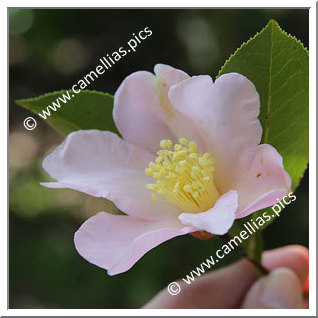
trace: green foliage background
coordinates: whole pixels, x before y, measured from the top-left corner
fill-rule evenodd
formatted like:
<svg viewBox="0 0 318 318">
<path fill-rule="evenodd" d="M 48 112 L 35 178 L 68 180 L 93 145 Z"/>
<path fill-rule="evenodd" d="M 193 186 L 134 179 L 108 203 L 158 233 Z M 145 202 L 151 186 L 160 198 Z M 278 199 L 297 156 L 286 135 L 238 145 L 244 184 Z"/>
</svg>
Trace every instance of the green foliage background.
<svg viewBox="0 0 318 318">
<path fill-rule="evenodd" d="M 47 179 L 40 166 L 43 155 L 64 138 L 40 121 L 36 130 L 28 133 L 22 126 L 23 119 L 31 114 L 13 104 L 13 100 L 38 96 L 44 93 L 69 87 L 96 65 L 100 57 L 115 50 L 126 42 L 133 33 L 149 25 L 154 34 L 138 47 L 136 52 L 122 59 L 107 73 L 91 85 L 90 89 L 113 93 L 124 77 L 134 71 L 142 69 L 152 70 L 155 63 L 163 62 L 185 70 L 190 74 L 206 73 L 215 77 L 223 64 L 240 45 L 261 30 L 271 18 L 277 20 L 282 28 L 295 36 L 308 46 L 308 10 L 111 10 L 14 10 L 9 11 L 10 23 L 10 254 L 10 308 L 138 308 L 168 283 L 184 276 L 218 248 L 221 243 L 216 239 L 202 242 L 189 236 L 180 237 L 165 243 L 147 254 L 129 272 L 113 277 L 108 277 L 105 271 L 88 263 L 76 253 L 73 243 L 73 233 L 86 218 L 100 211 L 115 211 L 115 207 L 105 200 L 91 199 L 70 190 L 54 190 L 41 187 L 38 183 Z M 282 216 L 264 232 L 265 249 L 293 243 L 308 245 L 308 171 L 296 192 L 297 200 L 285 210 Z M 295 132 L 300 130 L 298 126 L 307 122 L 305 112 L 298 112 L 297 119 L 292 113 L 300 102 L 296 99 L 288 102 L 277 114 L 283 120 L 295 120 Z M 301 147 L 306 154 L 309 146 L 301 142 L 307 138 L 305 127 L 299 137 L 290 130 L 284 133 L 294 141 L 293 148 Z M 245 74 L 244 64 L 231 59 L 221 71 L 234 68 L 253 80 L 254 69 Z M 269 142 L 274 144 L 281 122 L 277 122 L 277 127 L 268 134 Z M 239 253 L 233 253 L 219 265 L 229 263 L 240 257 Z M 286 98 L 282 93 L 272 104 L 281 105 Z M 285 67 L 276 80 L 284 80 Z M 96 110 L 100 104 L 88 105 L 90 110 Z M 89 126 L 91 112 L 83 124 Z M 293 63 L 297 63 L 297 51 L 288 54 L 295 54 Z M 45 107 L 42 101 L 36 103 L 37 107 Z M 259 58 L 260 67 L 267 62 Z M 66 125 L 62 127 L 67 133 L 70 128 Z M 84 97 L 89 104 L 89 93 Z M 263 54 L 268 47 L 260 48 Z M 261 121 L 265 118 L 261 113 Z"/>
</svg>

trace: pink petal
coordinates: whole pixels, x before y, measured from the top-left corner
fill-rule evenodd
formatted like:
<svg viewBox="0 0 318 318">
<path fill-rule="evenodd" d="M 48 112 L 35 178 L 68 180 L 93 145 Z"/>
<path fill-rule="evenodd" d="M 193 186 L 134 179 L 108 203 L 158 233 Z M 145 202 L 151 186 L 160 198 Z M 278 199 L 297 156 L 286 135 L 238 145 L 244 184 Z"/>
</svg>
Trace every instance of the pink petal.
<svg viewBox="0 0 318 318">
<path fill-rule="evenodd" d="M 212 234 L 218 235 L 222 235 L 226 233 L 231 227 L 235 219 L 235 213 L 237 209 L 238 205 L 238 194 L 235 190 L 231 190 L 219 198 L 215 204 L 213 208 L 205 212 L 195 214 L 187 213 L 183 213 L 179 215 L 179 218 L 183 224 L 187 225 L 192 226 L 200 230 L 204 230 Z"/>
<path fill-rule="evenodd" d="M 191 228 L 183 227 L 181 223 L 175 218 L 170 220 L 157 222 L 142 220 L 134 217 L 119 215 L 114 215 L 103 212 L 101 212 L 85 221 L 76 233 L 74 239 L 76 248 L 81 256 L 90 262 L 102 268 L 107 269 L 109 275 L 115 275 L 127 271 L 145 254 L 150 250 L 160 244 L 174 237 L 189 233 Z"/>
<path fill-rule="evenodd" d="M 209 137 L 211 146 L 210 150 L 215 160 L 216 171 L 215 172 L 215 181 L 220 191 L 224 193 L 232 189 L 238 173 L 245 167 L 249 166 L 255 154 L 256 150 L 261 138 L 262 129 L 258 119 L 260 103 L 258 94 L 252 82 L 242 75 L 235 73 L 231 73 L 220 76 L 213 85 L 212 80 L 209 76 L 201 76 L 193 77 L 178 84 L 171 88 L 169 95 L 171 101 L 174 107 L 187 115 L 200 124 Z"/>
<path fill-rule="evenodd" d="M 170 86 L 189 77 L 185 73 L 166 65 L 159 64 L 155 66 L 156 76 L 150 72 L 142 71 L 136 72 L 128 76 L 122 83 L 115 94 L 113 115 L 117 127 L 125 140 L 129 142 L 140 146 L 154 153 L 158 151 L 160 141 L 163 139 L 172 139 L 175 143 L 179 137 L 183 137 L 196 140 L 199 145 L 199 149 L 203 148 L 200 135 L 196 126 L 191 120 L 172 107 L 168 97 L 168 93 Z"/>
<path fill-rule="evenodd" d="M 249 169 L 241 171 L 240 177 L 236 188 L 239 193 L 239 206 L 237 214 L 237 219 L 248 215 L 253 212 L 270 206 L 277 203 L 277 200 L 281 200 L 286 195 L 290 192 L 291 182 L 290 177 L 284 169 L 282 157 L 278 153 L 275 148 L 267 144 L 263 144 L 258 147 L 256 155 Z"/>
<path fill-rule="evenodd" d="M 113 201 L 120 210 L 128 214 L 145 219 L 161 219 L 175 215 L 179 212 L 179 208 L 171 204 L 160 202 L 153 202 L 151 199 L 151 192 L 146 189 L 146 183 L 153 183 L 153 179 L 145 175 L 145 168 L 148 166 L 149 162 L 154 160 L 154 156 L 148 152 L 137 147 L 129 144 L 121 139 L 115 134 L 108 132 L 103 132 L 96 130 L 87 130 L 74 132 L 68 135 L 64 142 L 45 158 L 43 162 L 43 167 L 51 177 L 59 181 L 54 183 L 43 183 L 42 185 L 53 188 L 68 188 L 80 191 L 96 197 L 102 197 Z"/>
<path fill-rule="evenodd" d="M 189 78 L 189 75 L 184 72 L 181 70 L 176 69 L 170 66 L 163 64 L 156 64 L 154 68 L 154 72 L 156 76 L 162 79 L 169 87 L 179 83 L 183 81 L 184 80 Z"/>
</svg>

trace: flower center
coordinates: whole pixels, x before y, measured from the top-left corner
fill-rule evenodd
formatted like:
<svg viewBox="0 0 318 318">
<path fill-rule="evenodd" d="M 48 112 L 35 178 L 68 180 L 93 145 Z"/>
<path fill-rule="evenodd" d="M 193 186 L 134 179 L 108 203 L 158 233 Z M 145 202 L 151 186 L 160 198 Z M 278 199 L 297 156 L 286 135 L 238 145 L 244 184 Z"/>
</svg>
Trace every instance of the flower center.
<svg viewBox="0 0 318 318">
<path fill-rule="evenodd" d="M 183 212 L 193 213 L 206 211 L 213 206 L 216 201 L 220 196 L 214 184 L 214 173 L 213 160 L 209 153 L 197 153 L 197 144 L 193 141 L 189 141 L 185 138 L 180 138 L 178 143 L 174 145 L 171 140 L 162 140 L 160 143 L 160 149 L 157 153 L 157 157 L 155 162 L 150 162 L 148 168 L 144 171 L 148 176 L 152 176 L 156 181 L 156 183 L 150 183 L 146 185 L 148 189 L 154 191 L 151 198 L 155 201 L 158 199 L 156 193 L 164 197 L 167 201 L 180 207 Z"/>
</svg>

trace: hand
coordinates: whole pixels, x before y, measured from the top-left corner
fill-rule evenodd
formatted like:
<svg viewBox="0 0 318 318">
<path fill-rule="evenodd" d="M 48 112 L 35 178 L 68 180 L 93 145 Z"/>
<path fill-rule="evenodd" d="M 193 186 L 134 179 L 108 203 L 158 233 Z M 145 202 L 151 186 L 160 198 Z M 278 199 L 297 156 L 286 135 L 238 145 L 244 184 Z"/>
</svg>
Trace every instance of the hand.
<svg viewBox="0 0 318 318">
<path fill-rule="evenodd" d="M 189 286 L 181 280 L 180 285 L 183 289 L 179 294 L 174 296 L 169 294 L 166 288 L 160 292 L 142 308 L 194 308 L 198 309 L 203 308 L 220 308 L 224 309 L 235 308 L 278 308 L 282 309 L 293 308 L 305 308 L 301 286 L 305 283 L 308 276 L 308 265 L 309 261 L 308 250 L 301 246 L 292 245 L 267 251 L 263 254 L 263 259 L 262 263 L 266 268 L 270 270 L 269 274 L 258 279 L 255 274 L 255 270 L 252 264 L 246 260 L 241 260 L 234 264 L 227 267 L 196 278 Z"/>
</svg>

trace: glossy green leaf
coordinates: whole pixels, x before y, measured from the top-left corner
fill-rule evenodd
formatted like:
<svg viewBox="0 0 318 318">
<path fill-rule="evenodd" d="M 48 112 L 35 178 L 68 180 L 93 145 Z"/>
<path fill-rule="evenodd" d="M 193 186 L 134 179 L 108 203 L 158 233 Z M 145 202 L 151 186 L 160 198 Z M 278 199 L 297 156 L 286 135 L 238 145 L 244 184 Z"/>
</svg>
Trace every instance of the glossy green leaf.
<svg viewBox="0 0 318 318">
<path fill-rule="evenodd" d="M 241 73 L 253 82 L 260 96 L 261 104 L 260 119 L 263 129 L 262 143 L 268 143 L 275 147 L 283 157 L 285 168 L 292 178 L 292 189 L 295 190 L 307 167 L 309 148 L 309 59 L 308 52 L 299 41 L 282 30 L 275 21 L 271 20 L 263 30 L 241 46 L 229 59 L 221 69 L 219 75 L 231 72 Z"/>
<path fill-rule="evenodd" d="M 37 115 L 58 131 L 65 135 L 73 131 L 84 129 L 95 129 L 112 131 L 118 133 L 112 117 L 113 103 L 113 96 L 105 93 L 93 91 L 84 90 L 76 95 L 71 91 L 60 91 L 46 94 L 35 98 L 18 100 L 16 103 L 21 106 L 31 111 Z M 57 99 L 63 95 L 66 96 L 70 96 L 70 99 L 64 98 L 65 102 Z M 59 107 L 55 106 L 56 111 L 55 112 L 53 103 L 61 105 Z M 46 120 L 42 118 L 46 116 Z M 48 111 L 51 115 L 48 116 Z"/>
<path fill-rule="evenodd" d="M 285 168 L 292 178 L 292 190 L 296 189 L 307 167 L 309 148 L 309 59 L 308 52 L 299 41 L 282 30 L 275 21 L 271 19 L 264 29 L 244 44 L 232 55 L 221 69 L 218 76 L 226 73 L 237 72 L 249 78 L 254 84 L 260 96 L 261 108 L 259 118 L 263 128 L 262 143 L 268 143 L 275 147 L 283 157 Z M 243 243 L 243 247 L 251 257 L 260 260 L 262 248 L 261 234 L 255 234 Z M 270 207 L 243 219 L 237 220 L 229 232 L 230 236 L 235 236 L 243 229 L 243 225 L 252 218 L 254 220 L 265 211 L 270 211 Z M 261 229 L 262 230 L 276 218 L 272 217 Z"/>
</svg>

